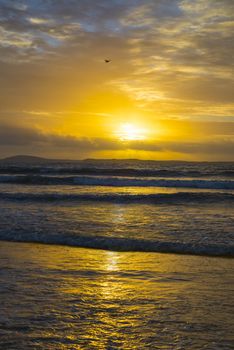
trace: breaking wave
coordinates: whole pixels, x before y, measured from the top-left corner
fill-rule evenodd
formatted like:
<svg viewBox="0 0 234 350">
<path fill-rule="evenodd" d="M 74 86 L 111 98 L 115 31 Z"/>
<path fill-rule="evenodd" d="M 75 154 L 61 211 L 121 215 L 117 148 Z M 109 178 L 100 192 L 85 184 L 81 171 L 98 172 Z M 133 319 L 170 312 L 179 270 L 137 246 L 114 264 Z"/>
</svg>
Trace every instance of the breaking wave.
<svg viewBox="0 0 234 350">
<path fill-rule="evenodd" d="M 219 176 L 230 177 L 234 177 L 234 172 L 233 163 L 225 164 L 218 164 L 192 163 L 194 164 L 176 162 L 168 164 L 163 162 L 149 162 L 136 161 L 133 163 L 127 165 L 120 161 L 116 161 L 109 163 L 101 161 L 95 162 L 95 164 L 85 164 L 82 162 L 76 165 L 67 163 L 42 165 L 12 165 L 0 164 L 0 174 L 10 174 L 15 175 L 19 174 L 26 175 L 70 175 L 115 176 L 138 177 L 208 177 L 215 177 Z"/>
<path fill-rule="evenodd" d="M 234 194 L 230 193 L 225 193 L 220 192 L 216 193 L 208 192 L 180 192 L 174 193 L 142 194 L 118 193 L 92 193 L 83 194 L 59 193 L 20 193 L 2 192 L 0 195 L 0 200 L 22 201 L 49 202 L 58 202 L 73 201 L 77 202 L 82 201 L 107 202 L 114 203 L 140 203 L 163 204 L 183 204 L 189 202 L 206 203 L 225 202 L 227 201 L 234 202 Z"/>
<path fill-rule="evenodd" d="M 167 168 L 162 169 L 138 168 L 121 168 L 111 167 L 107 168 L 97 167 L 76 167 L 60 166 L 26 167 L 20 166 L 0 167 L 0 174 L 10 174 L 15 175 L 19 174 L 26 175 L 43 175 L 75 175 L 110 176 L 137 177 L 192 177 L 196 178 L 203 177 L 218 177 L 216 176 L 234 177 L 234 169 L 228 168 L 215 168 L 215 169 L 203 166 L 201 169 L 192 169 L 188 167 L 185 169 L 181 169 L 175 168 L 171 169 Z"/>
<path fill-rule="evenodd" d="M 99 186 L 122 187 L 158 187 L 189 188 L 212 189 L 234 189 L 234 180 L 226 180 L 204 179 L 174 179 L 136 178 L 116 177 L 94 176 L 56 176 L 34 175 L 20 175 L 16 176 L 8 175 L 0 175 L 0 183 L 26 184 L 37 185 L 66 185 L 89 186 Z"/>
<path fill-rule="evenodd" d="M 19 242 L 28 242 L 48 244 L 73 246 L 78 247 L 118 251 L 158 252 L 161 253 L 187 254 L 196 255 L 215 256 L 234 257 L 234 245 L 217 244 L 191 243 L 185 243 L 138 239 L 120 238 L 97 236 L 81 236 L 57 234 L 27 233 L 12 232 L 10 233 L 0 233 L 0 240 Z"/>
</svg>

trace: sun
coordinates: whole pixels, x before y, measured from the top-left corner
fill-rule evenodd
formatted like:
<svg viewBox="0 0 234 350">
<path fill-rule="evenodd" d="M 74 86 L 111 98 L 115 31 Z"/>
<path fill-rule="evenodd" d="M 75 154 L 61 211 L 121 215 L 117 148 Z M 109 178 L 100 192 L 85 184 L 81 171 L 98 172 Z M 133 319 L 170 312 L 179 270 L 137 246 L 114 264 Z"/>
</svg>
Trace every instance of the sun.
<svg viewBox="0 0 234 350">
<path fill-rule="evenodd" d="M 122 141 L 127 141 L 142 140 L 146 138 L 145 133 L 143 129 L 137 125 L 130 123 L 124 123 L 120 125 L 117 135 Z"/>
</svg>

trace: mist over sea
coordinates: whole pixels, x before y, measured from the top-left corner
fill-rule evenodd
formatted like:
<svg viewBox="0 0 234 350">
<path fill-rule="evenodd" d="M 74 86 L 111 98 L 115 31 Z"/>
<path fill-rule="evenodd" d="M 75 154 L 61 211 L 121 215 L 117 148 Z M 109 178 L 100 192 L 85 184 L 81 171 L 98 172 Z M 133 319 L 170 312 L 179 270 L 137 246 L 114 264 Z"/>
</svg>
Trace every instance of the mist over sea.
<svg viewBox="0 0 234 350">
<path fill-rule="evenodd" d="M 77 162 L 16 163 L 0 163 L 0 248 L 2 313 L 0 317 L 0 347 L 10 349 L 188 349 L 219 349 L 228 350 L 234 347 L 232 334 L 233 324 L 233 272 L 234 240 L 234 163 L 208 163 L 162 162 L 130 160 L 88 160 Z"/>
</svg>

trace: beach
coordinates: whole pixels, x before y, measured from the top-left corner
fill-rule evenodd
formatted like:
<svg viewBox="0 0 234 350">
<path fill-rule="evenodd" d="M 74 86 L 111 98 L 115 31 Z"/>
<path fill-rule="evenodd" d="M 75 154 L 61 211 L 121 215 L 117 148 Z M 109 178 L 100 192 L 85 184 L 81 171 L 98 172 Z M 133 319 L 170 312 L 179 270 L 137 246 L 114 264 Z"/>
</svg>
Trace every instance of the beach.
<svg viewBox="0 0 234 350">
<path fill-rule="evenodd" d="M 1 279 L 0 288 L 1 303 L 0 330 L 0 349 L 44 349 L 151 349 L 207 349 L 234 349 L 233 331 L 234 324 L 233 317 L 234 281 L 233 274 L 234 260 L 229 258 L 133 252 L 119 252 L 39 244 L 0 242 Z"/>
</svg>

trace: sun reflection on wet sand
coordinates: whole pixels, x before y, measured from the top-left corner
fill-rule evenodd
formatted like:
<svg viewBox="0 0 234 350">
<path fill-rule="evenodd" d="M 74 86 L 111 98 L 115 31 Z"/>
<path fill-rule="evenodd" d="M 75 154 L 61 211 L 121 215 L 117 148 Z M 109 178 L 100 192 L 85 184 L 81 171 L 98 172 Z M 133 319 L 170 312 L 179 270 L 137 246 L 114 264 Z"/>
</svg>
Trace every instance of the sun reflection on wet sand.
<svg viewBox="0 0 234 350">
<path fill-rule="evenodd" d="M 231 304 L 233 296 L 231 285 L 233 264 L 233 260 L 188 256 L 182 256 L 145 253 L 120 253 L 85 249 L 27 244 L 7 243 L 2 242 L 0 246 L 2 269 L 5 265 L 11 272 L 11 276 L 6 274 L 1 285 L 12 290 L 10 300 L 8 294 L 1 293 L 2 299 L 2 321 L 8 324 L 8 334 L 3 333 L 3 340 L 10 335 L 15 339 L 19 349 L 24 349 L 22 344 L 37 345 L 37 349 L 61 350 L 78 349 L 166 349 L 201 349 L 207 344 L 214 344 L 213 348 L 218 347 L 220 340 L 230 344 L 232 331 L 231 312 Z"/>
</svg>

